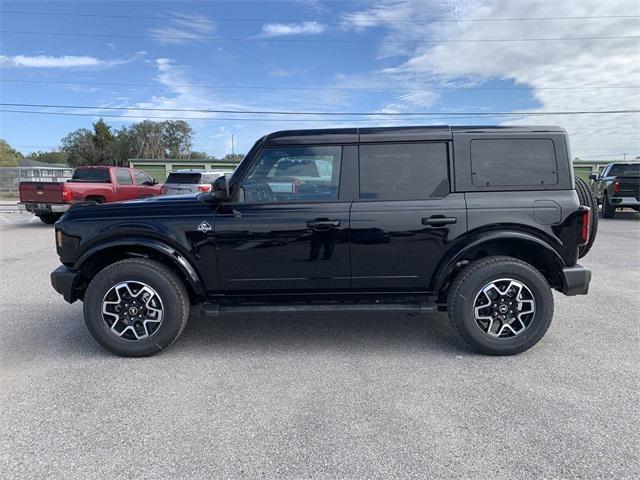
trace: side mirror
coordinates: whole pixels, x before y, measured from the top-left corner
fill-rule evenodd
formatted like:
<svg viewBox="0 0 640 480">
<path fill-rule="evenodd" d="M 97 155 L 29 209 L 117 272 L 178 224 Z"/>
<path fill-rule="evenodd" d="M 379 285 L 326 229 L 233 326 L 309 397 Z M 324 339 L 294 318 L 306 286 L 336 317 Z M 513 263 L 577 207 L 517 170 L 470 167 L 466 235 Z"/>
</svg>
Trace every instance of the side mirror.
<svg viewBox="0 0 640 480">
<path fill-rule="evenodd" d="M 595 181 L 596 180 L 598 179 L 598 175 L 596 174 L 590 174 L 588 178 Z"/>
<path fill-rule="evenodd" d="M 228 200 L 230 195 L 229 192 L 229 186 L 228 182 L 227 177 L 223 175 L 218 178 L 213 182 L 212 186 L 212 190 L 214 199 L 223 201 Z"/>
</svg>

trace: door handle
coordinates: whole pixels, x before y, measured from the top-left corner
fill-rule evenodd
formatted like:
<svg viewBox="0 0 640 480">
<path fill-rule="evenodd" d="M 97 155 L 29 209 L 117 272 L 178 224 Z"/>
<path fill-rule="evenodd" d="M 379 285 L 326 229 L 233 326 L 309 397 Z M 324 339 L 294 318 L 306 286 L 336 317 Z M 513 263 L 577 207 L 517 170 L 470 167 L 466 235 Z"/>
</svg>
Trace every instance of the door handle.
<svg viewBox="0 0 640 480">
<path fill-rule="evenodd" d="M 306 222 L 307 227 L 313 229 L 326 229 L 338 227 L 340 226 L 340 220 L 326 220 L 315 220 Z"/>
<path fill-rule="evenodd" d="M 428 218 L 422 218 L 422 224 L 429 226 L 441 226 L 449 224 L 453 224 L 457 223 L 457 217 L 446 217 L 442 215 L 435 215 Z"/>
</svg>

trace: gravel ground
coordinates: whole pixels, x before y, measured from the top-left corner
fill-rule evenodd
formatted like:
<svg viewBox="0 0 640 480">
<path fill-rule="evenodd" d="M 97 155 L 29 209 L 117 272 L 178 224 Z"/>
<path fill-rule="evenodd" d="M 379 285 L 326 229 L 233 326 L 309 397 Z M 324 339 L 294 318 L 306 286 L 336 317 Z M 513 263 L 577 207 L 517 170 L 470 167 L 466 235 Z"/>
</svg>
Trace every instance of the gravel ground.
<svg viewBox="0 0 640 480">
<path fill-rule="evenodd" d="M 230 316 L 217 320 L 192 319 L 180 341 L 162 355 L 144 359 L 122 359 L 105 352 L 89 335 L 83 323 L 81 304 L 68 305 L 49 286 L 49 272 L 57 266 L 52 229 L 21 213 L 0 216 L 1 277 L 0 324 L 0 478 L 89 478 L 459 478 L 498 479 L 637 478 L 639 469 L 639 358 L 640 214 L 623 211 L 616 219 L 602 221 L 595 247 L 582 263 L 594 269 L 590 295 L 570 298 L 557 293 L 555 319 L 545 338 L 534 349 L 514 357 L 498 358 L 479 356 L 466 349 L 457 339 L 445 316 L 372 315 Z"/>
</svg>

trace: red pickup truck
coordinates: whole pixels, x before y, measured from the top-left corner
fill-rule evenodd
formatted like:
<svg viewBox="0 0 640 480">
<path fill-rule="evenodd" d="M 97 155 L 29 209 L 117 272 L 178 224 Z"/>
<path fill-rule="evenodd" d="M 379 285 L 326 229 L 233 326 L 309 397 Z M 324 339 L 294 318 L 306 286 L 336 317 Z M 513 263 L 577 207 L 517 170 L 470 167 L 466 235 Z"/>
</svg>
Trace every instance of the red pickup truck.
<svg viewBox="0 0 640 480">
<path fill-rule="evenodd" d="M 19 183 L 20 204 L 25 206 L 27 211 L 34 213 L 43 222 L 49 224 L 55 223 L 61 216 L 74 203 L 88 201 L 103 203 L 143 198 L 162 194 L 162 188 L 155 180 L 145 173 L 134 169 L 118 167 L 102 166 L 88 166 L 76 168 L 72 177 L 68 182 L 38 182 L 28 181 Z"/>
</svg>

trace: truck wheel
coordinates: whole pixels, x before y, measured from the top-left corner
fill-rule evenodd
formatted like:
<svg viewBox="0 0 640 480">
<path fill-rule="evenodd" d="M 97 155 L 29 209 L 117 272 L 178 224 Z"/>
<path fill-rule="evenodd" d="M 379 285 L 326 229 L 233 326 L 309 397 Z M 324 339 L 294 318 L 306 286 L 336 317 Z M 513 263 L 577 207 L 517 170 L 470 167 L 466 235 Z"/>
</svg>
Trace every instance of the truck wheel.
<svg viewBox="0 0 640 480">
<path fill-rule="evenodd" d="M 108 350 L 118 355 L 133 357 L 146 356 L 156 353 L 168 347 L 179 337 L 186 325 L 189 314 L 189 298 L 184 285 L 178 276 L 169 268 L 159 262 L 147 259 L 136 258 L 119 261 L 101 270 L 92 280 L 87 289 L 84 300 L 84 314 L 86 325 L 96 341 Z"/>
<path fill-rule="evenodd" d="M 511 257 L 492 256 L 475 261 L 466 267 L 455 279 L 448 293 L 448 315 L 459 335 L 476 351 L 490 355 L 513 355 L 529 349 L 543 337 L 550 325 L 552 319 L 554 306 L 552 292 L 544 276 L 530 264 Z"/>
<path fill-rule="evenodd" d="M 585 245 L 579 247 L 579 258 L 586 256 L 586 255 L 592 247 L 596 237 L 599 219 L 598 214 L 598 204 L 594 193 L 590 186 L 580 177 L 575 178 L 576 191 L 581 205 L 589 207 L 591 210 L 590 237 Z"/>
<path fill-rule="evenodd" d="M 614 218 L 615 214 L 615 207 L 609 202 L 607 193 L 603 197 L 602 209 L 603 217 L 604 218 Z"/>
</svg>

